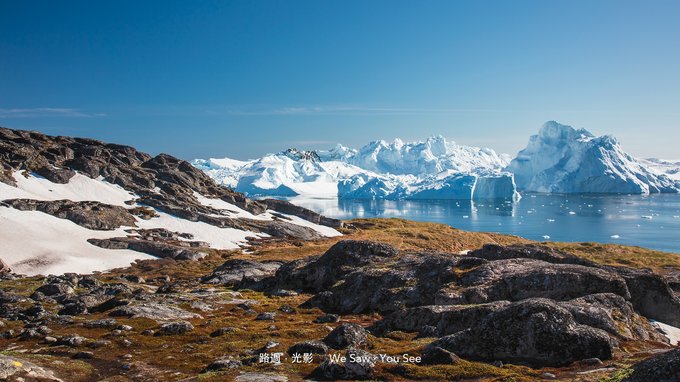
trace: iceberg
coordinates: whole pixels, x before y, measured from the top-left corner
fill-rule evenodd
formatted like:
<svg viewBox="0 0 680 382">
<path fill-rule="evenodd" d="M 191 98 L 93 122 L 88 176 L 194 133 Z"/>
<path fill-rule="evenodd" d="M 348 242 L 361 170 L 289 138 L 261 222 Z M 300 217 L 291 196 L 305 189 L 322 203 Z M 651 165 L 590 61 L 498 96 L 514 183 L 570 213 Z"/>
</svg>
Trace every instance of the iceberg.
<svg viewBox="0 0 680 382">
<path fill-rule="evenodd" d="M 504 170 L 514 174 L 515 183 L 520 191 L 550 193 L 605 193 L 628 194 L 677 193 L 680 189 L 680 181 L 673 179 L 661 171 L 661 165 L 654 169 L 651 162 L 637 159 L 623 151 L 617 139 L 610 135 L 596 137 L 585 129 L 578 129 L 552 121 L 544 124 L 537 135 L 531 136 L 527 147 L 519 152 L 516 158 Z"/>
<path fill-rule="evenodd" d="M 348 199 L 455 199 L 518 198 L 513 175 L 501 170 L 510 163 L 510 157 L 490 149 L 459 145 L 440 136 L 435 136 L 421 142 L 404 142 L 399 139 L 389 142 L 381 140 L 371 142 L 357 150 L 339 144 L 327 151 L 308 151 L 292 148 L 276 154 L 270 154 L 258 159 L 247 161 L 240 161 L 229 159 L 197 159 L 192 162 L 194 166 L 204 171 L 218 182 L 250 196 L 265 196 L 288 197 L 303 195 L 317 197 L 336 197 Z"/>
</svg>

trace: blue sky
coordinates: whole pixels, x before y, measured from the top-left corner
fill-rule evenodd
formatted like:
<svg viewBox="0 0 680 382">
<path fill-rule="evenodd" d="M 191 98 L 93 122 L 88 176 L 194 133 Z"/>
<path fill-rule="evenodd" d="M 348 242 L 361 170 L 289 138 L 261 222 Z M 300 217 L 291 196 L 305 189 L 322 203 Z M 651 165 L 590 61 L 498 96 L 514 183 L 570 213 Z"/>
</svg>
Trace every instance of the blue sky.
<svg viewBox="0 0 680 382">
<path fill-rule="evenodd" d="M 514 155 L 544 121 L 553 119 L 601 134 L 613 133 L 633 155 L 680 158 L 680 1 L 323 1 L 20 1 L 0 0 L 0 125 L 55 134 L 84 136 L 133 145 L 150 153 L 167 152 L 184 158 L 229 156 L 243 159 L 291 147 L 324 148 L 339 142 L 355 147 L 374 139 L 422 139 L 435 133 L 465 144 L 484 146 Z"/>
</svg>

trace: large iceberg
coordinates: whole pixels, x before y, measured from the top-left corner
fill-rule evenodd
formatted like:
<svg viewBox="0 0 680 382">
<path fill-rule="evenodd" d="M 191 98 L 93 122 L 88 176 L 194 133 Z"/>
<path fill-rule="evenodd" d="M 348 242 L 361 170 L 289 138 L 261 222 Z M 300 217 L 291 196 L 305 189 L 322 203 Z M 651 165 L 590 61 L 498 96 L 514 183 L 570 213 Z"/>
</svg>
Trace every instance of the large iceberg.
<svg viewBox="0 0 680 382">
<path fill-rule="evenodd" d="M 662 163 L 652 167 L 652 162 L 637 159 L 623 151 L 617 139 L 609 135 L 596 137 L 585 129 L 577 129 L 551 120 L 543 125 L 538 134 L 531 137 L 527 147 L 521 151 L 505 170 L 514 174 L 515 182 L 520 191 L 552 193 L 611 193 L 628 194 L 677 193 L 680 188 L 680 183 L 661 171 Z"/>
<path fill-rule="evenodd" d="M 438 135 L 421 142 L 406 143 L 398 139 L 392 142 L 380 141 L 371 142 L 358 150 L 339 145 L 328 151 L 308 151 L 293 149 L 249 161 L 237 161 L 230 159 L 197 159 L 192 163 L 223 184 L 251 196 L 273 196 L 286 197 L 299 195 L 361 199 L 463 199 L 518 198 L 512 174 L 501 170 L 510 163 L 510 156 L 500 155 L 490 149 L 459 145 Z"/>
</svg>

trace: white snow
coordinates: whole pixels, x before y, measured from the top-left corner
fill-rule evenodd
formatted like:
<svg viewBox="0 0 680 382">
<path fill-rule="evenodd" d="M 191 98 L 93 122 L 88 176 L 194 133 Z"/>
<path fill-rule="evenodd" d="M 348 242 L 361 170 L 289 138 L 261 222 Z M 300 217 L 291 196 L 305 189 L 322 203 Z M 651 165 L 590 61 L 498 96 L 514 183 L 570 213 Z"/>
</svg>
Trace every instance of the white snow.
<svg viewBox="0 0 680 382">
<path fill-rule="evenodd" d="M 518 190 L 531 192 L 643 194 L 665 192 L 680 192 L 680 181 L 672 179 L 669 175 L 673 170 L 661 171 L 662 164 L 651 166 L 650 160 L 639 160 L 624 152 L 616 138 L 608 135 L 596 137 L 586 130 L 560 124 L 552 120 L 544 124 L 537 135 L 531 137 L 526 148 L 521 151 L 505 170 L 514 174 Z"/>
<path fill-rule="evenodd" d="M 279 213 L 281 215 L 291 219 L 287 222 L 294 224 L 311 228 L 318 232 L 320 234 L 327 237 L 332 237 L 341 236 L 342 234 L 336 230 L 330 227 L 319 225 L 316 224 L 303 219 L 297 216 Z"/>
<path fill-rule="evenodd" d="M 246 243 L 246 237 L 266 237 L 269 235 L 249 231 L 245 231 L 232 228 L 223 228 L 215 226 L 202 222 L 195 222 L 183 219 L 160 211 L 156 211 L 159 217 L 155 217 L 148 220 L 138 219 L 137 224 L 139 228 L 149 229 L 158 228 L 164 228 L 171 231 L 191 234 L 195 237 L 191 240 L 207 242 L 211 248 L 220 249 L 238 249 L 240 244 Z"/>
<path fill-rule="evenodd" d="M 255 215 L 221 199 L 216 199 L 208 198 L 194 191 L 194 196 L 198 199 L 199 203 L 221 210 L 221 212 L 227 212 L 226 215 L 230 217 L 245 218 L 270 221 L 274 219 L 273 215 L 268 211 L 259 215 Z M 279 213 L 278 214 L 289 218 L 288 222 L 294 224 L 311 228 L 323 236 L 332 237 L 342 235 L 338 231 L 330 227 L 319 225 L 308 221 L 296 216 Z M 254 234 L 250 234 L 249 236 L 254 236 Z"/>
<path fill-rule="evenodd" d="M 124 227 L 109 231 L 89 230 L 66 219 L 62 219 L 37 211 L 22 211 L 7 207 L 0 207 L 0 257 L 10 265 L 16 272 L 28 275 L 71 272 L 86 273 L 126 266 L 137 259 L 151 259 L 156 258 L 136 251 L 104 249 L 88 243 L 87 239 L 101 239 L 129 236 Z M 77 173 L 67 184 L 56 184 L 34 174 L 25 177 L 19 172 L 14 172 L 17 188 L 0 182 L 0 200 L 19 198 L 46 200 L 98 201 L 104 203 L 132 207 L 123 203 L 136 197 L 120 187 L 98 179 L 93 179 Z M 267 234 L 215 226 L 202 222 L 195 222 L 157 211 L 158 216 L 147 220 L 136 218 L 136 227 L 145 229 L 162 228 L 172 231 L 193 234 L 193 240 L 206 242 L 212 249 L 237 249 L 246 242 L 247 237 L 268 237 Z M 207 198 L 195 192 L 200 203 L 218 209 L 228 217 L 262 220 L 274 220 L 271 212 L 255 215 L 223 200 Z M 288 216 L 290 223 L 312 228 L 324 236 L 339 236 L 339 232 L 331 228 L 311 223 L 295 216 Z"/>
<path fill-rule="evenodd" d="M 660 175 L 664 175 L 676 181 L 680 181 L 680 160 L 667 160 L 652 158 L 647 159 L 639 159 L 647 168 L 656 173 Z"/>
<path fill-rule="evenodd" d="M 680 328 L 679 328 L 656 321 L 651 321 L 651 324 L 659 328 L 662 333 L 669 339 L 671 345 L 675 346 L 680 345 Z"/>
<path fill-rule="evenodd" d="M 90 230 L 65 219 L 61 219 L 38 211 L 20 211 L 12 208 L 0 207 L 0 256 L 17 273 L 30 275 L 43 274 L 61 274 L 67 272 L 87 273 L 126 266 L 138 259 L 153 259 L 154 257 L 135 251 L 104 249 L 88 243 L 86 239 L 95 238 L 102 239 L 127 235 L 122 228 L 112 231 L 100 231 Z"/>
<path fill-rule="evenodd" d="M 20 198 L 24 198 L 40 200 L 57 200 L 66 199 L 74 201 L 97 201 L 108 204 L 126 206 L 124 202 L 137 198 L 133 194 L 129 192 L 117 185 L 112 184 L 101 179 L 93 179 L 78 173 L 65 184 L 54 183 L 36 174 L 31 174 L 27 177 L 23 175 L 21 171 L 15 171 L 13 176 L 17 183 L 16 187 L 0 182 L 0 200 Z"/>
</svg>

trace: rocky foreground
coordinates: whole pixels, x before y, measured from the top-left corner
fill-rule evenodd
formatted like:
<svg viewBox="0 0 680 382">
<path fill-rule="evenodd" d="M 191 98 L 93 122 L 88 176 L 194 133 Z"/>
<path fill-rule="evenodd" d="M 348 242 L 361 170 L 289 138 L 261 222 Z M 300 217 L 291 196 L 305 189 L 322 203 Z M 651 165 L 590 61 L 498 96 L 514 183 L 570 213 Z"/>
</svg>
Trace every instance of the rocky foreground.
<svg viewBox="0 0 680 382">
<path fill-rule="evenodd" d="M 392 220 L 354 221 L 342 238 L 321 239 L 304 243 L 280 241 L 260 244 L 251 254 L 228 250 L 194 261 L 170 259 L 141 261 L 128 268 L 106 273 L 25 278 L 7 274 L 1 284 L 0 378 L 15 380 L 111 381 L 214 380 L 260 381 L 364 379 L 391 380 L 485 380 L 674 381 L 680 379 L 680 352 L 652 320 L 680 327 L 680 303 L 676 281 L 680 263 L 673 255 L 631 248 L 627 257 L 621 254 L 627 247 L 584 244 L 567 253 L 559 244 L 542 245 L 511 236 L 467 233 L 439 225 Z M 636 269 L 620 265 L 646 262 L 650 269 Z"/>
</svg>

